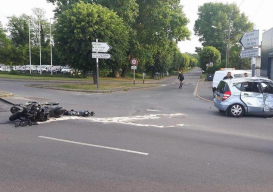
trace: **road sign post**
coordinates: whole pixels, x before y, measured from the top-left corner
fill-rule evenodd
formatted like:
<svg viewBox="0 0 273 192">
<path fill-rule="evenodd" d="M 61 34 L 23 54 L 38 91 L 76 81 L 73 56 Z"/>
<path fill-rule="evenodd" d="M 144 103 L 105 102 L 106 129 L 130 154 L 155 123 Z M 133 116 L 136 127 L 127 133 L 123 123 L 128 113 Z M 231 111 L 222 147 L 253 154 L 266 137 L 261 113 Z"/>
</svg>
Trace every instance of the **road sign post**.
<svg viewBox="0 0 273 192">
<path fill-rule="evenodd" d="M 248 32 L 243 34 L 239 41 L 239 42 L 245 49 L 240 52 L 239 55 L 242 58 L 251 58 L 251 62 L 252 74 L 253 77 L 257 75 L 255 73 L 256 59 L 259 55 L 259 48 L 255 48 L 253 47 L 258 47 L 260 46 L 259 35 L 259 30 L 253 30 L 255 31 Z"/>
<path fill-rule="evenodd" d="M 134 59 L 130 59 L 132 60 L 130 61 L 133 66 L 131 67 L 134 71 L 134 78 L 133 83 L 135 86 L 135 71 L 137 68 L 138 60 L 136 58 L 132 58 Z"/>
<path fill-rule="evenodd" d="M 239 54 L 240 57 L 243 58 L 247 58 L 258 57 L 259 55 L 259 50 L 258 48 L 254 48 L 252 49 L 248 49 L 242 50 Z"/>
<path fill-rule="evenodd" d="M 92 52 L 94 52 L 96 53 L 92 53 L 92 58 L 96 58 L 96 70 L 97 76 L 96 74 L 97 78 L 97 89 L 99 89 L 99 59 L 109 59 L 111 58 L 111 54 L 103 53 L 98 53 L 101 52 L 108 52 L 112 47 L 106 43 L 104 42 L 98 42 L 98 39 L 96 39 L 96 42 L 92 42 Z"/>
<path fill-rule="evenodd" d="M 96 73 L 97 77 L 97 89 L 99 89 L 99 58 L 96 58 L 96 71 L 97 75 Z M 98 42 L 98 39 L 96 39 L 96 42 Z M 97 53 L 98 55 L 98 52 Z"/>
</svg>

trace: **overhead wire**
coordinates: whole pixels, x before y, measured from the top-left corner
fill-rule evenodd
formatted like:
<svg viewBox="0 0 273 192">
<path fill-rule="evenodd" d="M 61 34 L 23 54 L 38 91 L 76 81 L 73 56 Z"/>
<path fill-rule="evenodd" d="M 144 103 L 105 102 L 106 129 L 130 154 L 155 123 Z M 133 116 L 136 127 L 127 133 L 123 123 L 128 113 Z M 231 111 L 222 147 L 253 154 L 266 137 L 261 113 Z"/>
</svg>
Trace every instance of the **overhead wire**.
<svg viewBox="0 0 273 192">
<path fill-rule="evenodd" d="M 257 10 L 253 16 L 252 16 L 251 20 L 252 20 L 257 16 L 257 12 L 258 13 L 263 2 L 263 0 L 261 0 L 260 3 L 260 4 Z"/>
<path fill-rule="evenodd" d="M 239 5 L 239 9 L 243 3 L 245 0 L 242 0 L 241 4 Z"/>
</svg>

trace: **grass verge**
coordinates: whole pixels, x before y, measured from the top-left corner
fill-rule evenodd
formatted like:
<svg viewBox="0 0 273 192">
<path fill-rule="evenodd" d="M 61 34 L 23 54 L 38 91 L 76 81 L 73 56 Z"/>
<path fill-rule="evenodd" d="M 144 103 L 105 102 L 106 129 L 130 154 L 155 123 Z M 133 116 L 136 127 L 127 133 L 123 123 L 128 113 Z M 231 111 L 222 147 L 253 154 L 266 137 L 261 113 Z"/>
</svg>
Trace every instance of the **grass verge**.
<svg viewBox="0 0 273 192">
<path fill-rule="evenodd" d="M 53 89 L 69 91 L 96 92 L 108 92 L 123 91 L 127 91 L 137 89 L 144 89 L 156 87 L 160 86 L 161 85 L 155 84 L 142 84 L 138 83 L 134 85 L 135 84 L 129 83 L 100 83 L 99 88 L 98 90 L 96 84 L 88 83 L 74 83 L 76 84 L 71 83 L 67 84 L 55 84 L 47 85 L 49 84 L 43 85 L 30 85 L 33 87 L 42 88 Z"/>
</svg>

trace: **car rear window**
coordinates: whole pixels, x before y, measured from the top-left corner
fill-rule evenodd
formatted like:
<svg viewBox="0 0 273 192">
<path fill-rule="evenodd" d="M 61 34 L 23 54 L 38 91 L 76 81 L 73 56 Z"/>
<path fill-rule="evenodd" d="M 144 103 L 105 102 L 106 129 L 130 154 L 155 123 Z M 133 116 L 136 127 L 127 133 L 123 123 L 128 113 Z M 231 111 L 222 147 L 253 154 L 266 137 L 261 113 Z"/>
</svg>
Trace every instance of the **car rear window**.
<svg viewBox="0 0 273 192">
<path fill-rule="evenodd" d="M 221 81 L 218 85 L 217 90 L 218 92 L 223 94 L 227 91 L 230 91 L 229 87 L 227 83 L 223 81 Z"/>
</svg>

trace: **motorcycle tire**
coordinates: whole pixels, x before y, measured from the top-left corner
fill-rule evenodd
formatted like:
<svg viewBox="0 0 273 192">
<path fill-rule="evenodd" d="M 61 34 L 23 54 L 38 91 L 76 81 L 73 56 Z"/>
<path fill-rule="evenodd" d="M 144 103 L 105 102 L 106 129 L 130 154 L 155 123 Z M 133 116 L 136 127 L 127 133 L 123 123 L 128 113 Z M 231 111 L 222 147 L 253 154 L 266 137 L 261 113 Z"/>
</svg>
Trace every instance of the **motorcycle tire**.
<svg viewBox="0 0 273 192">
<path fill-rule="evenodd" d="M 14 121 L 20 118 L 20 113 L 17 112 L 15 113 L 9 117 L 9 119 L 10 121 Z"/>
</svg>

